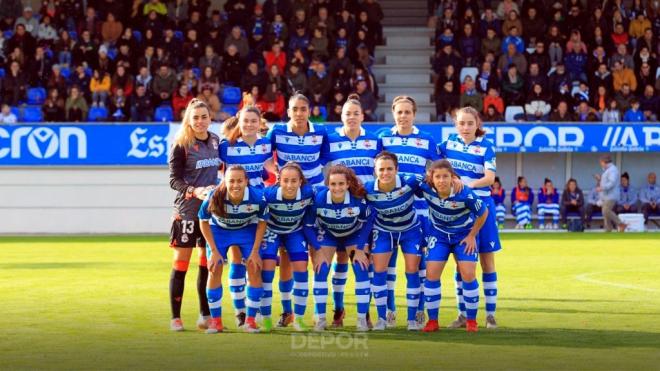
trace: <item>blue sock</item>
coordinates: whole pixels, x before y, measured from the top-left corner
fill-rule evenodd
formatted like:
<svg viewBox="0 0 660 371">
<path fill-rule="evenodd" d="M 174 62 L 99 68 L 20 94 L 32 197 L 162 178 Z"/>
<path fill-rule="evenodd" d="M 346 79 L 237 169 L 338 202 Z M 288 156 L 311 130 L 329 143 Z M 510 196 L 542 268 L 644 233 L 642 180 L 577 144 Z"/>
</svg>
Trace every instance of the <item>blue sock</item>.
<svg viewBox="0 0 660 371">
<path fill-rule="evenodd" d="M 369 275 L 368 271 L 362 268 L 359 263 L 354 263 L 353 268 L 355 276 L 355 293 L 357 305 L 357 318 L 365 318 L 369 310 L 369 306 L 371 291 Z"/>
<path fill-rule="evenodd" d="M 274 279 L 275 272 L 263 270 L 262 273 L 262 280 L 263 294 L 260 305 L 260 310 L 263 317 L 271 317 L 272 301 L 272 283 Z"/>
<path fill-rule="evenodd" d="M 320 266 L 319 272 L 314 275 L 313 291 L 313 295 L 315 304 L 315 312 L 318 318 L 321 319 L 325 318 L 326 314 L 326 308 L 328 293 L 328 285 L 327 281 L 329 272 L 329 266 L 325 263 Z"/>
<path fill-rule="evenodd" d="M 459 315 L 466 316 L 466 310 L 463 292 L 463 282 L 460 274 L 457 270 L 457 272 L 455 272 L 456 294 L 457 304 Z"/>
<path fill-rule="evenodd" d="M 382 319 L 386 319 L 387 303 L 387 288 L 386 284 L 387 276 L 387 270 L 382 272 L 374 272 L 372 281 L 372 285 L 371 289 L 373 294 L 378 314 L 378 318 Z"/>
<path fill-rule="evenodd" d="M 257 287 L 247 286 L 247 317 L 254 318 L 259 310 L 261 299 L 263 292 L 263 287 Z"/>
<path fill-rule="evenodd" d="M 223 286 L 219 286 L 218 288 L 211 289 L 207 287 L 206 291 L 211 317 L 216 318 L 221 318 L 222 314 L 221 300 L 223 295 Z"/>
<path fill-rule="evenodd" d="M 302 272 L 293 272 L 294 288 L 293 287 L 294 310 L 294 315 L 303 317 L 306 309 L 308 293 L 308 271 Z"/>
<path fill-rule="evenodd" d="M 429 320 L 438 320 L 440 301 L 441 303 L 441 284 L 440 280 L 436 280 L 432 281 L 427 279 L 425 282 L 424 287 L 426 306 L 428 312 Z"/>
<path fill-rule="evenodd" d="M 414 321 L 416 318 L 416 314 L 419 303 L 420 287 L 419 272 L 415 272 L 413 273 L 406 273 L 407 284 L 406 295 L 407 299 L 408 315 L 408 321 Z"/>
<path fill-rule="evenodd" d="M 419 271 L 420 287 L 422 287 L 423 289 L 426 276 L 426 261 L 424 257 L 423 255 L 420 260 L 419 269 Z M 418 312 L 423 312 L 425 308 L 424 290 L 422 289 L 420 292 L 419 301 Z"/>
<path fill-rule="evenodd" d="M 291 279 L 284 281 L 279 281 L 279 289 L 281 296 L 281 302 L 283 310 L 283 313 L 293 313 L 292 306 L 291 297 L 291 293 L 293 289 L 294 282 L 293 279 Z"/>
<path fill-rule="evenodd" d="M 394 249 L 391 256 L 389 263 L 388 261 L 387 278 L 387 310 L 392 311 L 396 311 L 395 299 L 396 277 L 396 266 L 398 250 Z"/>
<path fill-rule="evenodd" d="M 344 308 L 344 289 L 347 281 L 348 267 L 348 263 L 336 263 L 333 265 L 334 273 L 332 278 L 334 306 L 335 310 L 339 310 Z"/>
<path fill-rule="evenodd" d="M 466 318 L 469 320 L 476 320 L 477 313 L 479 302 L 479 285 L 476 279 L 470 282 L 463 281 L 463 294 L 465 302 L 466 310 Z"/>
<path fill-rule="evenodd" d="M 229 284 L 230 294 L 232 298 L 233 302 L 235 308 L 237 313 L 245 310 L 245 301 L 246 293 L 245 295 L 246 275 L 246 267 L 242 264 L 237 264 L 231 263 L 229 269 Z"/>
<path fill-rule="evenodd" d="M 483 273 L 482 278 L 482 282 L 484 291 L 485 301 L 486 302 L 485 307 L 487 315 L 495 315 L 497 298 L 498 293 L 497 284 L 497 275 L 496 271 L 491 273 Z"/>
</svg>

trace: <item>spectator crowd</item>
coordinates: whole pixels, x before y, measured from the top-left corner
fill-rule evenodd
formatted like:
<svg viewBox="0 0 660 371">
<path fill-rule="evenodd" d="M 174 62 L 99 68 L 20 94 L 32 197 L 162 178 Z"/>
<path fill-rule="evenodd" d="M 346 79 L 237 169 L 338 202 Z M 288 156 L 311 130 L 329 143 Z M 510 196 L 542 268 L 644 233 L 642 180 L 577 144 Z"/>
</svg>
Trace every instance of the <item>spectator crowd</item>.
<svg viewBox="0 0 660 371">
<path fill-rule="evenodd" d="M 284 117 L 287 97 L 299 90 L 312 100 L 314 121 L 339 120 L 342 105 L 349 94 L 355 92 L 360 95 L 368 120 L 375 120 L 378 91 L 371 69 L 375 47 L 382 42 L 382 9 L 375 0 L 260 0 L 227 0 L 222 8 L 213 8 L 209 0 L 142 0 L 126 1 L 104 0 L 43 0 L 40 8 L 25 7 L 20 0 L 3 0 L 0 4 L 0 122 L 31 121 L 145 121 L 178 120 L 187 103 L 194 97 L 204 100 L 212 108 L 215 121 L 236 113 L 246 93 L 270 120 L 278 120 Z"/>
<path fill-rule="evenodd" d="M 660 109 L 658 57 L 660 53 L 660 2 L 652 0 L 530 0 L 514 1 L 440 0 L 433 2 L 434 13 L 429 22 L 435 29 L 435 53 L 433 58 L 436 110 L 439 121 L 448 120 L 453 110 L 469 105 L 481 111 L 486 121 L 502 121 L 506 118 L 521 121 L 637 122 L 658 120 Z M 506 117 L 506 108 L 511 110 L 512 116 Z"/>
</svg>

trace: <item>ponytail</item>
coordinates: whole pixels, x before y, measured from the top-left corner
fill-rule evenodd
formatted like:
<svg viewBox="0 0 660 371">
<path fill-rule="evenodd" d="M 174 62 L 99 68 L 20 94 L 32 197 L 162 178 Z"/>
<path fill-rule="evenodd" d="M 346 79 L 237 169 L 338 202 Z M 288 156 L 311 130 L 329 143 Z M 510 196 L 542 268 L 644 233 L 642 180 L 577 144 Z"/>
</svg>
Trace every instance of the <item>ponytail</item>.
<svg viewBox="0 0 660 371">
<path fill-rule="evenodd" d="M 232 146 L 237 142 L 238 138 L 242 137 L 243 133 L 241 132 L 239 123 L 241 115 L 250 112 L 255 113 L 259 117 L 261 122 L 261 113 L 259 109 L 255 106 L 247 105 L 249 106 L 244 106 L 241 110 L 237 112 L 236 116 L 231 117 L 227 119 L 224 123 L 223 134 L 227 139 Z"/>
</svg>

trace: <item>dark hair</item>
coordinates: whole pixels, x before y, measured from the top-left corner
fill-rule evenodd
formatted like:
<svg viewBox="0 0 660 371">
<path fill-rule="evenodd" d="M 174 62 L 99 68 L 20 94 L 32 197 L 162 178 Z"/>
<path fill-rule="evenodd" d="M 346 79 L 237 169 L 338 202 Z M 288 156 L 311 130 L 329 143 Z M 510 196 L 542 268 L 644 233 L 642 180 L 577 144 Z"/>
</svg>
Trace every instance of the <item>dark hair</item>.
<svg viewBox="0 0 660 371">
<path fill-rule="evenodd" d="M 225 120 L 223 130 L 223 134 L 228 140 L 230 145 L 234 145 L 236 142 L 243 134 L 240 129 L 239 121 L 239 117 L 243 114 L 248 112 L 255 113 L 261 119 L 261 113 L 259 109 L 255 106 L 250 106 L 246 105 L 235 115 Z"/>
<path fill-rule="evenodd" d="M 225 179 L 217 186 L 213 195 L 210 201 L 207 209 L 209 213 L 216 215 L 220 217 L 226 217 L 227 215 L 226 209 L 225 207 L 228 190 L 225 180 L 227 174 L 231 171 L 242 171 L 246 181 L 246 187 L 248 176 L 246 170 L 242 166 L 238 165 L 231 165 L 225 172 Z"/>
<path fill-rule="evenodd" d="M 381 159 L 386 160 L 392 160 L 396 168 L 398 168 L 398 161 L 397 157 L 394 153 L 387 151 L 383 150 L 379 154 L 378 153 L 374 159 L 374 163 Z"/>
<path fill-rule="evenodd" d="M 494 183 L 492 184 L 497 183 L 500 185 L 501 188 L 502 183 L 501 185 L 501 181 L 499 177 L 500 176 L 496 176 L 493 182 Z"/>
<path fill-rule="evenodd" d="M 364 187 L 359 179 L 355 174 L 353 170 L 343 165 L 333 165 L 329 167 L 327 174 L 325 178 L 325 182 L 326 186 L 329 186 L 329 180 L 331 175 L 336 174 L 340 174 L 345 176 L 348 185 L 348 189 L 349 193 L 355 197 L 362 199 L 366 196 L 366 191 Z"/>
<path fill-rule="evenodd" d="M 437 160 L 432 163 L 428 168 L 426 172 L 426 181 L 429 186 L 434 187 L 433 182 L 433 174 L 436 170 L 445 169 L 449 171 L 452 177 L 458 177 L 450 162 L 445 159 Z"/>
<path fill-rule="evenodd" d="M 629 174 L 626 172 L 624 172 L 621 176 L 621 178 L 625 178 L 625 179 L 629 180 Z"/>
<path fill-rule="evenodd" d="M 413 113 L 416 114 L 417 112 L 417 105 L 415 101 L 412 97 L 403 95 L 401 95 L 395 97 L 392 102 L 392 110 L 394 113 L 395 107 L 398 103 L 405 102 L 410 103 L 413 107 Z"/>
<path fill-rule="evenodd" d="M 525 180 L 525 177 L 523 176 L 518 176 L 517 181 L 517 185 L 519 185 L 522 180 Z"/>
<path fill-rule="evenodd" d="M 552 181 L 548 178 L 546 177 L 544 180 L 544 185 L 548 183 L 552 183 Z"/>
<path fill-rule="evenodd" d="M 291 106 L 292 103 L 296 101 L 301 100 L 305 102 L 308 106 L 311 106 L 310 101 L 301 91 L 295 91 L 289 99 L 288 101 L 288 105 Z"/>
<path fill-rule="evenodd" d="M 567 182 L 565 188 L 565 192 L 569 190 L 569 186 L 571 182 L 574 182 L 576 187 L 576 191 L 578 189 L 578 185 L 576 179 L 572 178 L 570 178 Z"/>
<path fill-rule="evenodd" d="M 277 184 L 279 185 L 280 180 L 282 172 L 287 169 L 293 169 L 297 171 L 298 172 L 301 179 L 301 186 L 306 184 L 307 182 L 302 169 L 298 163 L 291 161 L 288 162 L 284 164 L 279 170 L 277 174 Z"/>
</svg>

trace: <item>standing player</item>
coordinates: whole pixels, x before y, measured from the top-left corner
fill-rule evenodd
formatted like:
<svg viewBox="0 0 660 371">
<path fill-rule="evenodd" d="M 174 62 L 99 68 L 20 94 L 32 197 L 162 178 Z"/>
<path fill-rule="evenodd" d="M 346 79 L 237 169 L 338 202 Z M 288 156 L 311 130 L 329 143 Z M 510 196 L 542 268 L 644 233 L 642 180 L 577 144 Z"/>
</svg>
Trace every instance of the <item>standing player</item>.
<svg viewBox="0 0 660 371">
<path fill-rule="evenodd" d="M 376 135 L 365 131 L 362 125 L 364 118 L 364 113 L 357 94 L 350 94 L 342 109 L 342 119 L 343 127 L 337 131 L 329 132 L 327 138 L 322 149 L 322 156 L 323 162 L 332 165 L 343 165 L 351 169 L 363 184 L 373 179 L 374 158 L 381 150 L 380 143 Z M 343 246 L 338 246 L 336 250 L 336 260 L 332 282 L 333 287 L 334 309 L 333 327 L 342 327 L 345 314 L 344 307 L 344 289 L 347 279 L 349 258 Z"/>
<path fill-rule="evenodd" d="M 364 198 L 366 193 L 364 188 L 352 170 L 342 165 L 333 165 L 328 170 L 325 183 L 329 188 L 320 190 L 317 194 L 306 224 L 305 232 L 307 237 L 316 250 L 313 258 L 315 275 L 314 280 L 314 296 L 317 320 L 315 327 L 315 331 L 323 331 L 327 325 L 325 317 L 327 294 L 327 278 L 329 271 L 329 265 L 336 251 L 342 250 L 352 257 L 355 277 L 355 291 L 357 306 L 357 331 L 369 331 L 367 316 L 370 296 L 369 261 L 365 251 L 373 224 L 373 215 L 370 211 Z"/>
<path fill-rule="evenodd" d="M 390 131 L 380 135 L 382 149 L 397 154 L 401 174 L 406 176 L 413 175 L 424 177 L 428 162 L 438 159 L 436 143 L 430 135 L 419 130 L 414 124 L 417 107 L 416 102 L 409 96 L 398 96 L 393 99 L 392 109 L 395 125 Z M 394 327 L 396 323 L 395 301 L 394 288 L 395 290 L 397 250 L 395 249 L 392 255 L 392 259 L 388 264 L 387 286 L 388 290 L 388 306 L 387 321 L 388 327 Z M 422 229 L 426 227 L 428 219 L 428 206 L 422 198 L 415 198 L 415 207 Z M 424 302 L 422 293 L 422 298 L 419 302 L 420 306 L 416 317 L 420 327 L 424 325 Z M 424 259 L 422 255 L 419 269 L 421 282 L 425 275 Z M 429 234 L 424 232 L 423 237 Z M 424 249 L 424 240 L 421 241 Z"/>
<path fill-rule="evenodd" d="M 251 331 L 257 329 L 254 316 L 259 307 L 251 308 L 251 303 L 257 303 L 261 300 L 261 313 L 263 320 L 262 327 L 264 331 L 270 331 L 272 327 L 271 313 L 272 285 L 279 246 L 284 246 L 291 263 L 293 270 L 294 287 L 293 291 L 294 307 L 294 316 L 293 323 L 295 331 L 306 331 L 307 327 L 303 320 L 308 294 L 308 244 L 303 230 L 305 214 L 314 200 L 314 192 L 312 187 L 307 185 L 302 170 L 299 165 L 293 162 L 289 162 L 280 168 L 278 183 L 264 190 L 264 197 L 268 208 L 269 216 L 267 222 L 261 223 L 267 226 L 260 249 L 253 251 L 248 262 L 260 277 L 260 284 L 263 283 L 263 299 L 260 294 L 251 298 L 250 291 L 253 283 L 248 284 L 248 317 L 246 321 L 246 330 Z M 253 279 L 248 277 L 251 283 Z"/>
<path fill-rule="evenodd" d="M 194 247 L 199 247 L 199 267 L 197 285 L 200 307 L 200 316 L 196 325 L 201 329 L 207 329 L 210 314 L 206 294 L 206 284 L 208 277 L 207 261 L 204 249 L 206 243 L 201 233 L 197 214 L 201 204 L 209 190 L 216 186 L 220 160 L 218 154 L 219 138 L 208 130 L 211 120 L 210 110 L 205 103 L 194 98 L 187 106 L 181 125 L 174 139 L 169 161 L 170 187 L 178 192 L 174 202 L 174 214 L 171 228 L 170 245 L 174 250 L 174 260 L 169 287 L 172 316 L 170 327 L 172 331 L 184 331 L 180 315 L 186 274 Z"/>
<path fill-rule="evenodd" d="M 223 331 L 221 311 L 221 300 L 223 295 L 222 280 L 223 265 L 227 260 L 227 251 L 231 246 L 232 252 L 232 260 L 241 262 L 249 256 L 253 248 L 258 221 L 267 218 L 266 207 L 260 187 L 248 186 L 248 174 L 245 169 L 237 165 L 231 165 L 226 172 L 223 180 L 216 190 L 212 191 L 202 204 L 199 211 L 200 226 L 207 243 L 206 255 L 209 262 L 209 269 L 210 273 L 207 286 L 207 294 L 211 315 L 211 319 L 206 333 L 217 333 Z"/>
<path fill-rule="evenodd" d="M 500 179 L 496 176 L 493 183 L 491 187 L 491 195 L 496 206 L 496 219 L 498 224 L 498 228 L 502 229 L 504 226 L 506 211 L 505 207 L 504 202 L 506 195 L 504 188 L 502 186 Z"/>
<path fill-rule="evenodd" d="M 478 251 L 480 255 L 480 262 L 483 272 L 482 279 L 486 304 L 487 321 L 487 328 L 496 328 L 495 314 L 497 295 L 497 274 L 495 269 L 494 252 L 501 250 L 496 219 L 496 208 L 490 192 L 490 187 L 494 181 L 496 169 L 496 160 L 492 142 L 484 138 L 485 132 L 482 128 L 482 122 L 477 111 L 470 107 L 465 107 L 458 110 L 456 114 L 455 126 L 459 134 L 451 134 L 448 139 L 439 145 L 440 156 L 449 160 L 455 172 L 467 186 L 471 188 L 487 207 L 488 211 L 487 219 L 478 236 Z M 465 283 L 462 278 L 460 266 L 455 275 L 456 283 L 456 293 L 459 310 L 459 316 L 449 327 L 466 327 L 466 317 L 464 297 Z"/>
<path fill-rule="evenodd" d="M 421 252 L 422 230 L 413 205 L 415 192 L 423 179 L 418 176 L 405 176 L 398 174 L 398 167 L 397 156 L 391 152 L 383 151 L 375 157 L 375 166 L 376 180 L 368 182 L 365 186 L 367 193 L 367 203 L 373 208 L 376 213 L 372 242 L 372 251 L 374 270 L 372 282 L 372 289 L 378 313 L 378 320 L 373 329 L 379 331 L 385 330 L 387 324 L 386 315 L 387 305 L 387 288 L 386 283 L 388 272 L 388 267 L 393 251 L 400 246 L 404 255 L 407 284 L 406 294 L 408 307 L 408 330 L 416 331 L 421 328 L 416 320 L 420 291 L 419 264 Z"/>
<path fill-rule="evenodd" d="M 255 106 L 244 106 L 237 115 L 228 119 L 224 122 L 225 132 L 225 138 L 220 142 L 219 153 L 220 158 L 227 168 L 239 164 L 247 173 L 249 185 L 263 187 L 265 172 L 264 164 L 272 157 L 271 144 L 269 140 L 260 136 L 259 131 L 261 122 L 260 111 Z M 245 300 L 246 268 L 240 257 L 240 252 L 236 247 L 232 247 L 232 258 L 229 270 L 229 287 L 236 314 L 236 321 L 238 328 L 245 324 Z"/>
<path fill-rule="evenodd" d="M 309 121 L 310 113 L 310 103 L 307 97 L 300 93 L 294 93 L 289 100 L 287 112 L 290 119 L 286 124 L 278 124 L 272 127 L 267 136 L 270 141 L 277 160 L 277 166 L 281 167 L 289 161 L 294 161 L 299 164 L 308 183 L 315 187 L 323 184 L 322 162 L 320 156 L 321 148 L 327 136 L 324 125 L 314 124 Z M 280 248 L 280 277 L 279 288 L 281 293 L 283 312 L 278 323 L 278 327 L 285 327 L 292 321 L 291 292 L 293 285 L 291 278 L 291 267 L 289 263 L 289 257 L 284 250 Z"/>
<path fill-rule="evenodd" d="M 460 191 L 455 190 L 452 185 L 452 177 L 457 175 L 447 160 L 440 160 L 433 163 L 427 173 L 426 181 L 421 187 L 419 191 L 427 201 L 430 209 L 430 223 L 427 254 L 427 277 L 424 288 L 427 305 L 429 320 L 422 331 L 427 332 L 433 332 L 439 330 L 438 315 L 441 297 L 441 287 L 440 278 L 450 253 L 453 253 L 463 280 L 463 289 L 466 306 L 466 326 L 468 332 L 476 332 L 478 328 L 476 320 L 479 299 L 478 284 L 475 273 L 478 253 L 476 237 L 487 218 L 488 211 L 481 199 L 472 192 L 469 187 L 465 187 Z"/>
</svg>

